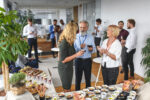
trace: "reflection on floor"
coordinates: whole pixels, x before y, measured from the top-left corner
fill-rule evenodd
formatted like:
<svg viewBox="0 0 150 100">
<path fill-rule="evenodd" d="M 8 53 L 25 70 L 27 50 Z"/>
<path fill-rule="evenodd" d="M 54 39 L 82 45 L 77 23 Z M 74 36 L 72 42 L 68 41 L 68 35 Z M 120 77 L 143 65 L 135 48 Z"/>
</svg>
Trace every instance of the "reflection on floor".
<svg viewBox="0 0 150 100">
<path fill-rule="evenodd" d="M 95 63 L 94 62 L 92 63 L 92 72 L 95 76 L 97 76 L 98 70 L 99 69 L 99 64 Z M 117 83 L 120 83 L 123 82 L 123 79 L 124 79 L 124 74 L 121 74 L 119 73 L 118 80 L 117 80 Z M 61 86 L 59 87 L 54 88 L 56 89 L 56 92 L 62 92 L 63 91 L 63 88 Z M 135 79 L 140 79 L 143 80 L 144 79 L 136 74 L 135 74 Z M 81 84 L 81 89 L 84 89 L 85 88 L 85 83 L 83 83 Z M 72 87 L 71 87 L 71 91 L 74 91 L 75 90 L 75 85 L 72 85 Z M 102 74 L 100 74 L 99 80 L 102 81 L 104 79 L 102 78 Z M 42 58 L 52 57 L 52 56 L 42 56 Z M 98 84 L 97 85 L 102 85 L 103 84 L 103 82 L 98 82 Z M 92 86 L 95 86 L 95 82 L 93 82 L 91 83 Z M 121 67 L 119 69 L 121 70 Z M 95 57 L 94 55 L 93 57 Z M 120 71 L 119 71 L 120 72 Z"/>
<path fill-rule="evenodd" d="M 92 72 L 96 77 L 97 75 L 97 73 L 99 68 L 99 64 L 97 64 L 93 62 L 92 67 Z M 123 82 L 124 74 L 120 74 L 120 72 L 118 78 L 117 83 L 119 83 Z M 103 81 L 102 74 L 100 74 L 99 80 L 102 81 L 102 82 L 98 82 L 97 84 L 98 86 L 103 84 L 103 82 L 102 79 Z M 62 92 L 63 91 L 62 87 L 59 87 L 55 88 L 57 92 Z M 135 79 L 139 79 L 143 80 L 143 78 L 135 74 Z M 85 87 L 85 83 L 81 84 L 81 89 L 84 89 Z M 72 85 L 71 90 L 72 91 L 76 90 L 75 89 L 75 85 Z M 91 85 L 94 86 L 95 86 L 95 82 L 92 82 Z M 121 66 L 119 69 L 121 70 Z"/>
</svg>

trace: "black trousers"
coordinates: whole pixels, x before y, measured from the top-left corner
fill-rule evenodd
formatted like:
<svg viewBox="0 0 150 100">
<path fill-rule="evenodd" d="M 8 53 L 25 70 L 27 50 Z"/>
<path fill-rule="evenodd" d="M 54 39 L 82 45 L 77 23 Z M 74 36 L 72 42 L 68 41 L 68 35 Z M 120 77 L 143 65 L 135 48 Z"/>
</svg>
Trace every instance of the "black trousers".
<svg viewBox="0 0 150 100">
<path fill-rule="evenodd" d="M 82 78 L 82 75 L 84 71 L 86 86 L 86 88 L 91 86 L 91 74 L 92 62 L 91 58 L 85 59 L 77 58 L 75 61 L 75 73 L 76 79 L 75 88 L 76 90 L 80 90 L 80 86 Z"/>
<path fill-rule="evenodd" d="M 35 58 L 38 62 L 38 52 L 37 47 L 38 49 L 37 42 L 37 38 L 28 38 L 28 43 L 29 47 L 28 54 L 28 58 L 31 58 L 31 55 L 32 47 L 34 47 Z"/>
<path fill-rule="evenodd" d="M 126 47 L 123 47 L 122 56 L 123 56 L 122 59 L 122 64 L 124 71 L 124 80 L 128 80 L 128 65 L 130 68 L 130 76 L 134 77 L 134 69 L 133 56 L 136 50 L 136 49 L 131 50 L 128 54 L 127 51 L 126 53 L 127 49 Z"/>
<path fill-rule="evenodd" d="M 94 43 L 95 42 L 95 46 L 100 46 L 100 41 L 101 41 L 101 38 L 95 37 Z M 100 55 L 99 55 L 99 51 L 97 50 L 97 57 L 100 57 Z M 97 48 L 96 49 L 97 49 Z"/>
<path fill-rule="evenodd" d="M 111 68 L 106 68 L 102 67 L 102 73 L 104 84 L 108 85 L 112 85 L 116 84 L 117 79 L 118 77 L 119 71 L 119 67 Z"/>
<path fill-rule="evenodd" d="M 51 41 L 51 48 L 54 48 L 56 43 L 55 38 L 52 38 Z M 55 56 L 55 52 L 52 51 L 53 57 Z"/>
</svg>

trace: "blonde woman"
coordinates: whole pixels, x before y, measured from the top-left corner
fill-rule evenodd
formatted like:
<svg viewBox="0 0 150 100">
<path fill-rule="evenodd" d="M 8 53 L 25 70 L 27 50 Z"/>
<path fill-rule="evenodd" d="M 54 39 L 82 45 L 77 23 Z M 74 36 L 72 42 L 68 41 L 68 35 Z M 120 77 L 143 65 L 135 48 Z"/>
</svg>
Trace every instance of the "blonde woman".
<svg viewBox="0 0 150 100">
<path fill-rule="evenodd" d="M 59 59 L 58 70 L 62 84 L 63 89 L 64 87 L 64 92 L 69 92 L 71 88 L 72 79 L 73 75 L 73 59 L 74 59 L 79 56 L 83 55 L 84 51 L 80 51 L 76 53 L 75 52 L 74 46 L 74 42 L 76 38 L 76 33 L 78 29 L 77 24 L 72 21 L 68 23 L 65 27 L 59 39 L 59 50 L 60 48 L 59 55 Z"/>
<path fill-rule="evenodd" d="M 120 62 L 121 54 L 122 47 L 120 42 L 117 38 L 118 34 L 119 36 L 120 29 L 115 25 L 110 25 L 107 30 L 107 35 L 108 39 L 104 40 L 104 41 L 101 47 L 97 47 L 100 53 L 100 54 L 104 55 L 102 57 L 102 77 L 103 75 L 104 84 L 111 85 L 116 84 L 117 79 L 119 71 Z"/>
</svg>

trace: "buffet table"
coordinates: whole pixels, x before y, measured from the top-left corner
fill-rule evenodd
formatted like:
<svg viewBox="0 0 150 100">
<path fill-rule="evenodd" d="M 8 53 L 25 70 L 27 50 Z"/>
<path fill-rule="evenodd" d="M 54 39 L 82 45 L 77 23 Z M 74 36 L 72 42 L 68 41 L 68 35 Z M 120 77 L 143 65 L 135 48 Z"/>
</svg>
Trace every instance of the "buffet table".
<svg viewBox="0 0 150 100">
<path fill-rule="evenodd" d="M 27 91 L 23 94 L 21 95 L 16 96 L 14 95 L 13 94 L 10 90 L 8 93 L 7 91 L 6 99 L 4 100 L 35 100 L 35 99 L 31 93 Z"/>
<path fill-rule="evenodd" d="M 90 87 L 79 91 L 75 91 L 66 93 L 61 92 L 63 93 L 56 93 L 58 94 L 54 97 L 53 95 L 53 100 L 55 97 L 55 100 L 68 100 L 66 99 L 73 100 L 136 100 L 137 94 L 135 91 L 131 90 L 127 92 L 124 92 L 122 89 L 123 84 L 116 84 L 118 85 L 113 85 L 109 86 L 105 85 L 93 87 Z M 77 98 L 79 99 L 74 99 Z"/>
<path fill-rule="evenodd" d="M 12 93 L 11 91 L 8 91 L 5 97 L 0 97 L 0 100 L 40 100 L 39 91 L 35 91 L 37 88 L 37 86 L 42 86 L 46 88 L 46 91 L 44 95 L 46 96 L 50 95 L 55 96 L 56 92 L 53 84 L 52 78 L 50 74 L 46 73 L 41 70 L 29 67 L 25 67 L 24 69 L 20 70 L 20 71 L 25 73 L 26 75 L 26 90 L 27 90 L 24 94 L 18 95 L 17 96 Z M 28 69 L 28 71 L 24 71 L 27 69 Z M 34 87 L 34 91 L 33 89 L 32 87 Z M 31 74 L 32 72 L 32 76 Z"/>
</svg>

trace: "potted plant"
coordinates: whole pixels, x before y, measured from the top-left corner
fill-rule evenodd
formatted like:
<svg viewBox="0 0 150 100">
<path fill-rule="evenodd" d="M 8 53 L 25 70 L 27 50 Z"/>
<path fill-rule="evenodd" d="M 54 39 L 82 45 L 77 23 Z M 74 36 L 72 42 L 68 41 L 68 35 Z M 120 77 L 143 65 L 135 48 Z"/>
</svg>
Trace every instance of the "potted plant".
<svg viewBox="0 0 150 100">
<path fill-rule="evenodd" d="M 19 24 L 18 20 L 17 11 L 11 11 L 7 12 L 2 8 L 0 6 L 0 67 L 2 66 L 3 77 L 4 81 L 4 86 L 6 93 L 9 89 L 9 81 L 8 83 L 9 77 L 8 60 L 14 61 L 15 62 L 19 54 L 25 55 L 26 54 L 28 49 L 28 45 L 26 41 L 21 38 L 21 26 L 23 25 Z"/>
<path fill-rule="evenodd" d="M 150 38 L 148 38 L 146 42 L 146 44 L 144 48 L 142 50 L 142 54 L 143 58 L 141 62 L 142 64 L 143 65 L 144 65 L 146 71 L 145 74 L 147 77 L 145 78 L 145 82 L 150 82 Z"/>
<path fill-rule="evenodd" d="M 13 74 L 11 78 L 10 77 L 9 82 L 11 87 L 10 90 L 12 91 L 14 95 L 19 95 L 25 93 L 25 74 L 23 73 L 16 73 L 14 74 Z"/>
</svg>

